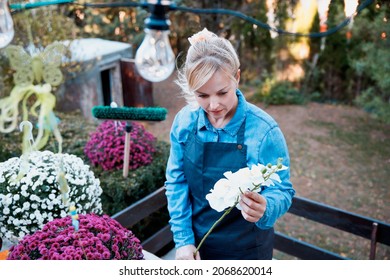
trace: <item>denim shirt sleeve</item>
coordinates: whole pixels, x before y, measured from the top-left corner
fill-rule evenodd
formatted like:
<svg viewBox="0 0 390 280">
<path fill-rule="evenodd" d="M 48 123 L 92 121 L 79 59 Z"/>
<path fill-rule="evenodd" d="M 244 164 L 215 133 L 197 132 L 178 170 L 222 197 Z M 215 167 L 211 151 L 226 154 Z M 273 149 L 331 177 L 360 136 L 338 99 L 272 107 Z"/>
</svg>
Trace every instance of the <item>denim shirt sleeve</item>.
<svg viewBox="0 0 390 280">
<path fill-rule="evenodd" d="M 189 188 L 183 170 L 183 146 L 188 136 L 189 130 L 184 129 L 182 128 L 191 127 L 191 122 L 188 116 L 183 116 L 183 109 L 175 118 L 173 122 L 170 134 L 170 141 L 171 143 L 170 154 L 167 165 L 165 186 L 168 203 L 168 210 L 170 214 L 170 223 L 176 248 L 190 244 L 195 244 L 194 234 L 192 228 L 192 209 L 189 197 Z"/>
<path fill-rule="evenodd" d="M 283 158 L 283 165 L 287 166 L 289 169 L 278 172 L 282 183 L 274 182 L 276 184 L 265 188 L 261 193 L 265 198 L 267 202 L 266 210 L 263 217 L 255 224 L 260 228 L 265 229 L 273 227 L 278 218 L 287 212 L 292 203 L 292 199 L 295 193 L 295 191 L 290 180 L 290 160 L 286 142 L 281 130 L 278 126 L 274 126 L 265 135 L 261 141 L 259 148 L 259 162 L 263 164 L 271 163 L 273 164 L 277 162 L 278 158 Z"/>
</svg>

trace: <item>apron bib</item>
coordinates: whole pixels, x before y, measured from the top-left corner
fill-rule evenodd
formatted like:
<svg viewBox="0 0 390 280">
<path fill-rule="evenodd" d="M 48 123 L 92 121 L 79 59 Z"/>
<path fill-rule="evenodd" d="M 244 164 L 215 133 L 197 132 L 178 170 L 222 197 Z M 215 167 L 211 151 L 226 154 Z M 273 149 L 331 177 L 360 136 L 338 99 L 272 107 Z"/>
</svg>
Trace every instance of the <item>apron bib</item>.
<svg viewBox="0 0 390 280">
<path fill-rule="evenodd" d="M 224 177 L 223 173 L 227 171 L 235 172 L 247 166 L 247 148 L 244 144 L 245 120 L 237 133 L 237 143 L 202 142 L 197 136 L 197 121 L 184 146 L 184 173 L 188 181 L 192 206 L 192 217 L 193 229 L 197 245 L 211 227 L 223 214 L 223 212 L 218 212 L 211 208 L 205 197 L 210 191 L 218 180 Z M 261 230 L 253 223 L 247 222 L 242 216 L 240 211 L 235 207 L 217 226 L 207 238 L 200 249 L 200 254 L 202 259 L 224 260 L 235 259 L 272 259 L 273 243 L 274 232 L 272 228 L 268 230 Z"/>
</svg>

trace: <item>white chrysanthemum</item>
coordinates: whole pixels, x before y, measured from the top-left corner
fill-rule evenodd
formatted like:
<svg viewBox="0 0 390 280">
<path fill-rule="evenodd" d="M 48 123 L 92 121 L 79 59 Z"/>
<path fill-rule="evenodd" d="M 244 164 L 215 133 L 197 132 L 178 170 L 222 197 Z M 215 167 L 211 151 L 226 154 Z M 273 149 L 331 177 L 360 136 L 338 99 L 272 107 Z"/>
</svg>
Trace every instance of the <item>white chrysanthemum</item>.
<svg viewBox="0 0 390 280">
<path fill-rule="evenodd" d="M 101 197 L 102 191 L 99 180 L 95 178 L 93 173 L 88 165 L 84 164 L 81 158 L 74 155 L 66 154 L 55 154 L 49 151 L 42 152 L 32 152 L 28 158 L 28 162 L 22 162 L 22 158 L 12 158 L 0 164 L 0 237 L 13 241 L 18 240 L 25 235 L 34 232 L 53 219 L 67 215 L 68 209 L 62 202 L 62 197 L 57 179 L 58 173 L 60 169 L 59 163 L 62 162 L 62 166 L 69 188 L 69 200 L 74 203 L 79 214 L 92 213 L 102 214 Z M 21 165 L 28 168 L 24 173 L 19 174 Z"/>
<path fill-rule="evenodd" d="M 55 177 L 53 176 L 48 176 L 47 181 L 50 185 L 51 184 L 55 181 Z"/>
</svg>

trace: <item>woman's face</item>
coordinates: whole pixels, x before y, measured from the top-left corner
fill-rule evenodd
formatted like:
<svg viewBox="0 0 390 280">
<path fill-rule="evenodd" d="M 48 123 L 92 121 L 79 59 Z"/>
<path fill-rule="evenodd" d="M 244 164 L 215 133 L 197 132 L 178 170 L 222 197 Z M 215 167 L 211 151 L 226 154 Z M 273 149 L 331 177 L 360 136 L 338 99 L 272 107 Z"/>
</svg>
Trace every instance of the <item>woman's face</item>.
<svg viewBox="0 0 390 280">
<path fill-rule="evenodd" d="M 209 120 L 214 127 L 219 128 L 224 127 L 234 115 L 238 102 L 236 91 L 240 76 L 240 72 L 238 71 L 235 82 L 221 70 L 219 70 L 201 87 L 195 92 L 195 96 L 198 103 L 207 114 Z"/>
</svg>

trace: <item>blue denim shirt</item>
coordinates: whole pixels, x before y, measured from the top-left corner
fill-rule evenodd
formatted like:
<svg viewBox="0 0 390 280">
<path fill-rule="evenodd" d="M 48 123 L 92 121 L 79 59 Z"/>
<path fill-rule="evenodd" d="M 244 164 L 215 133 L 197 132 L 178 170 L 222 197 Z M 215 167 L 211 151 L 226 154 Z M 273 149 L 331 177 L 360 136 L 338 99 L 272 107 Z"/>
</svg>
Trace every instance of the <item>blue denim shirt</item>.
<svg viewBox="0 0 390 280">
<path fill-rule="evenodd" d="M 220 142 L 235 143 L 237 139 L 237 133 L 242 123 L 246 120 L 245 143 L 247 147 L 247 164 L 250 168 L 253 164 L 276 164 L 278 158 L 283 158 L 283 164 L 289 168 L 290 160 L 287 145 L 283 134 L 275 120 L 268 114 L 256 106 L 247 102 L 241 91 L 237 89 L 238 106 L 234 116 L 224 128 L 214 128 L 208 120 L 205 112 L 201 108 L 194 110 L 186 105 L 176 116 L 171 127 L 170 138 L 171 145 L 170 154 L 167 165 L 165 186 L 168 200 L 168 209 L 171 218 L 169 222 L 173 233 L 176 248 L 190 244 L 195 244 L 194 235 L 192 229 L 192 209 L 189 197 L 189 188 L 183 170 L 183 146 L 192 130 L 199 113 L 197 137 L 204 142 Z M 267 204 L 264 216 L 255 224 L 262 229 L 271 228 L 279 217 L 286 213 L 290 206 L 295 192 L 290 181 L 290 168 L 286 170 L 278 172 L 282 182 L 274 185 L 263 190 L 261 194 L 265 197 Z"/>
</svg>

